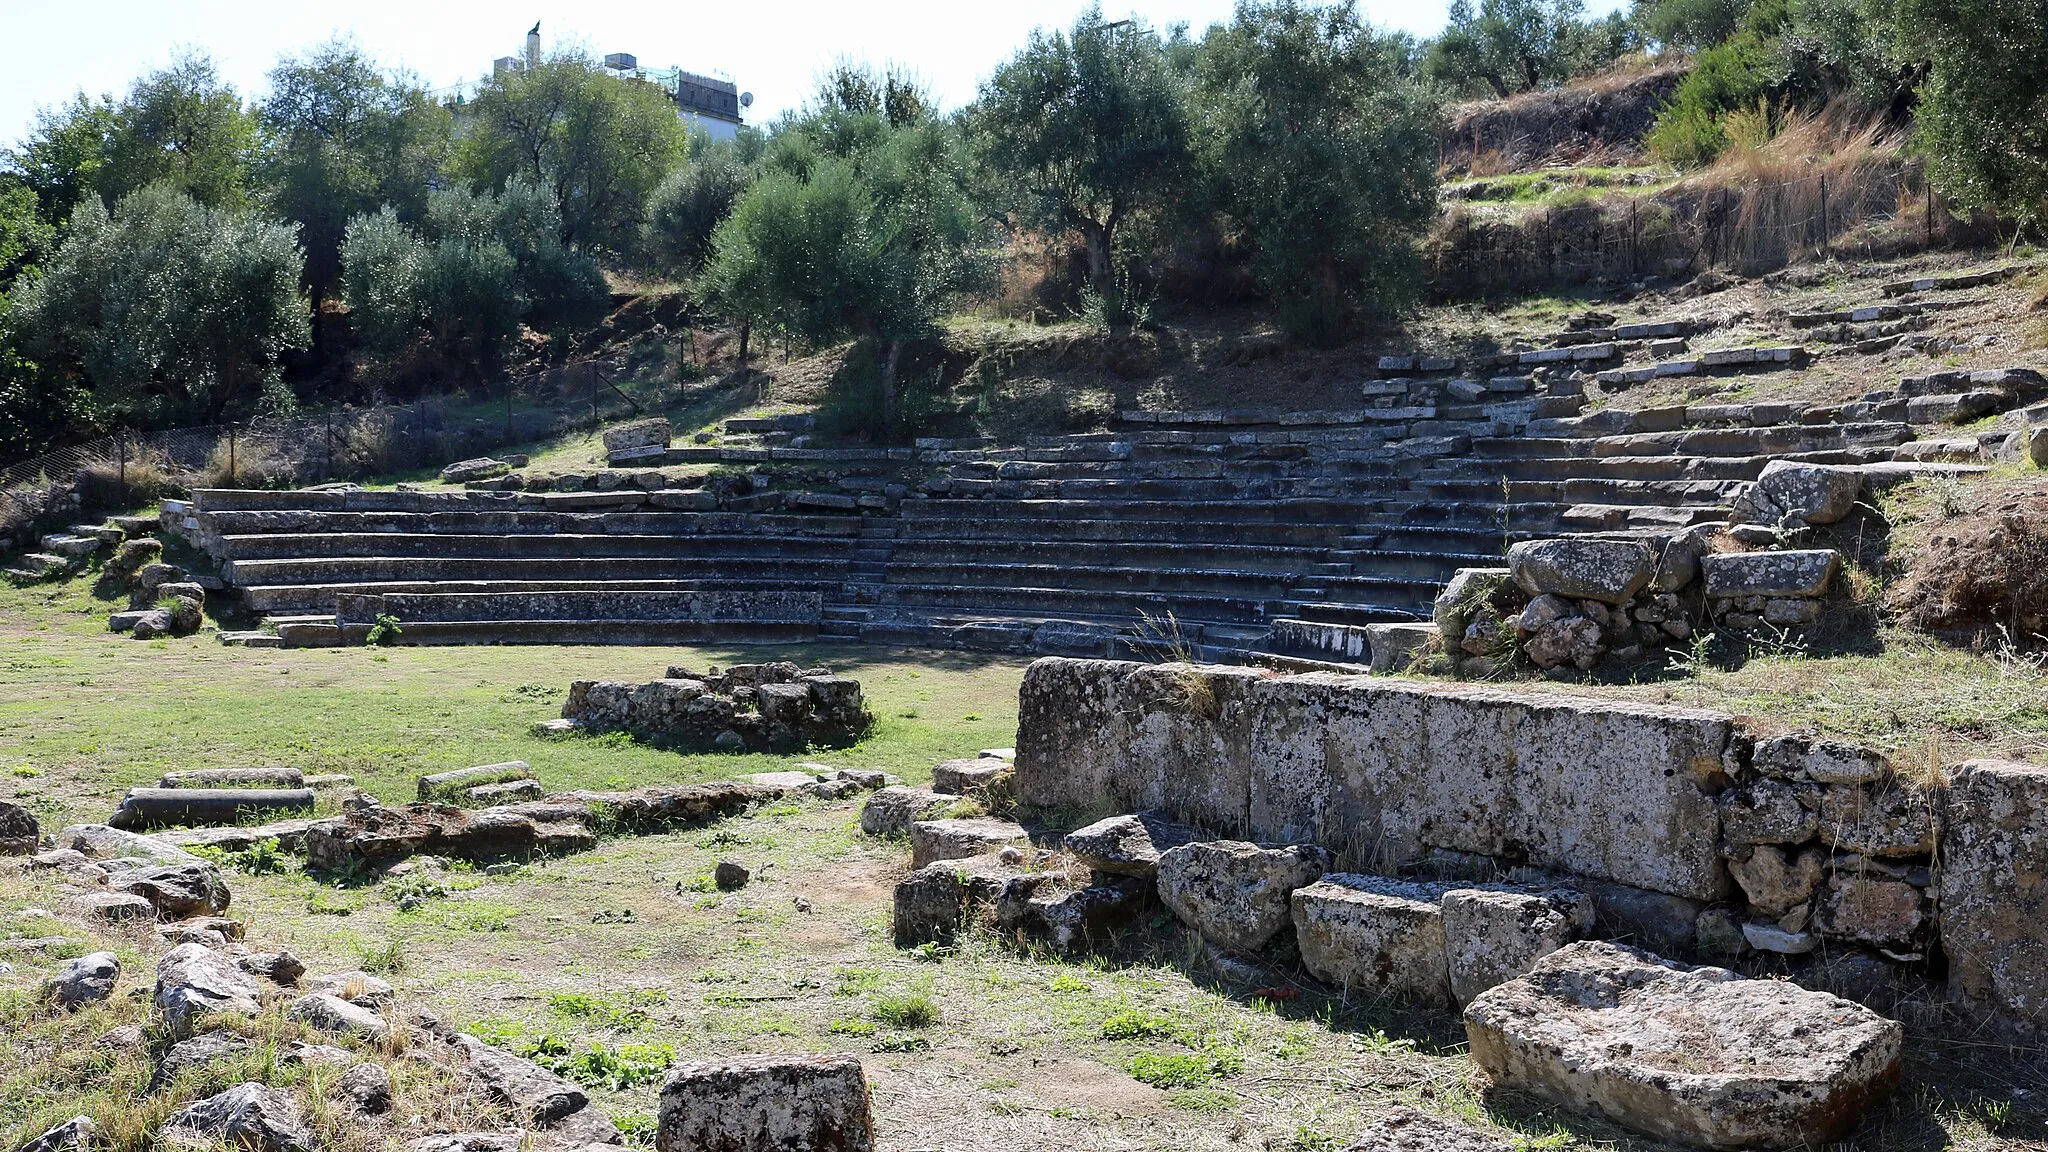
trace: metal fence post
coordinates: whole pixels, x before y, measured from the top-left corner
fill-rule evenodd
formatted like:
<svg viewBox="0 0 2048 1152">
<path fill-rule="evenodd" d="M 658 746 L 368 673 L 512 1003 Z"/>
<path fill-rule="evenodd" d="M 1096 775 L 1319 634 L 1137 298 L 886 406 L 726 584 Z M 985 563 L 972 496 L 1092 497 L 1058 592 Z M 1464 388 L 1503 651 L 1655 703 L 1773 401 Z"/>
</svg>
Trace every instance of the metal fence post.
<svg viewBox="0 0 2048 1152">
<path fill-rule="evenodd" d="M 1827 174 L 1822 172 L 1819 179 L 1820 209 L 1821 252 L 1824 259 L 1830 257 L 1830 239 Z"/>
<path fill-rule="evenodd" d="M 229 446 L 228 479 L 228 487 L 236 487 L 237 424 L 231 423 L 228 428 Z"/>
<path fill-rule="evenodd" d="M 129 494 L 126 476 L 127 452 L 125 428 L 117 428 L 116 435 L 119 460 L 119 482 L 124 504 Z"/>
</svg>

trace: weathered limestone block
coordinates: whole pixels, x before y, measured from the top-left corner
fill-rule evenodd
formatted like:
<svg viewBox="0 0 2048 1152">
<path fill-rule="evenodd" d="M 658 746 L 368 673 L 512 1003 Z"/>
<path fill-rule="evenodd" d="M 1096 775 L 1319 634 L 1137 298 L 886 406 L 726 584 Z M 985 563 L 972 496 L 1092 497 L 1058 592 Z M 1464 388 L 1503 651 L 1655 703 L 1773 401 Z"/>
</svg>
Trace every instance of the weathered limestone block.
<svg viewBox="0 0 2048 1152">
<path fill-rule="evenodd" d="M 115 953 L 101 951 L 90 953 L 67 962 L 43 985 L 42 996 L 45 1001 L 68 1011 L 110 998 L 120 977 L 121 966 Z"/>
<path fill-rule="evenodd" d="M 109 887 L 113 890 L 138 895 L 147 898 L 162 918 L 176 920 L 194 916 L 214 916 L 226 911 L 231 901 L 231 892 L 214 867 L 204 864 L 174 864 L 125 870 L 110 876 Z"/>
<path fill-rule="evenodd" d="M 220 1094 L 198 1102 L 171 1116 L 165 1123 L 165 1130 L 187 1130 L 216 1140 L 224 1146 L 241 1148 L 249 1152 L 312 1152 L 316 1144 L 313 1132 L 297 1103 L 289 1095 L 254 1081 L 243 1083 Z"/>
<path fill-rule="evenodd" d="M 936 792 L 966 796 L 981 793 L 999 776 L 1011 768 L 1007 762 L 991 758 L 978 757 L 944 761 L 934 766 L 932 788 Z"/>
<path fill-rule="evenodd" d="M 899 948 L 949 940 L 980 913 L 994 908 L 1007 882 L 1024 874 L 1023 867 L 1003 861 L 997 853 L 991 853 L 960 860 L 942 861 L 920 868 L 898 883 L 894 891 L 893 934 Z"/>
<path fill-rule="evenodd" d="M 1889 767 L 1882 753 L 1837 741 L 1794 735 L 1757 740 L 1751 761 L 1758 772 L 1787 780 L 1820 784 L 1847 784 L 1874 783 L 1890 775 Z"/>
<path fill-rule="evenodd" d="M 1289 923 L 1291 893 L 1320 879 L 1332 865 L 1329 851 L 1312 844 L 1270 849 L 1239 841 L 1192 842 L 1169 850 L 1160 857 L 1156 876 L 1160 898 L 1179 919 L 1196 928 L 1205 939 L 1227 950 L 1255 952 Z"/>
<path fill-rule="evenodd" d="M 331 974 L 318 978 L 307 987 L 309 992 L 331 995 L 346 1002 L 376 1008 L 390 1005 L 396 992 L 391 984 L 379 978 L 360 971 L 350 971 Z"/>
<path fill-rule="evenodd" d="M 1194 841 L 1197 835 L 1194 830 L 1176 822 L 1159 812 L 1142 812 L 1137 814 L 1111 817 L 1068 834 L 1064 841 L 1067 853 L 1096 872 L 1150 878 L 1156 875 L 1160 858 L 1164 852 Z"/>
<path fill-rule="evenodd" d="M 214 1013 L 253 1015 L 260 1011 L 261 990 L 252 977 L 238 969 L 228 957 L 197 944 L 182 944 L 168 952 L 159 963 L 153 998 L 158 1009 L 174 1029 L 182 1029 L 198 1016 Z"/>
<path fill-rule="evenodd" d="M 31 811 L 24 806 L 10 801 L 0 800 L 0 856 L 26 856 L 36 854 L 40 845 L 38 821 Z"/>
<path fill-rule="evenodd" d="M 1864 478 L 1859 468 L 1774 460 L 1764 466 L 1755 485 L 1780 508 L 1811 525 L 1829 525 L 1844 519 L 1853 509 L 1863 490 Z"/>
<path fill-rule="evenodd" d="M 1526 1146 L 1522 1141 L 1497 1136 L 1408 1107 L 1397 1107 L 1374 1121 L 1345 1152 L 1514 1152 Z"/>
<path fill-rule="evenodd" d="M 1447 645 L 1455 646 L 1463 640 L 1475 614 L 1494 599 L 1513 579 L 1508 568 L 1463 568 L 1457 570 L 1434 602 L 1432 619 L 1440 635 Z"/>
<path fill-rule="evenodd" d="M 1813 805 L 1803 803 L 1800 788 L 1772 778 L 1764 778 L 1724 793 L 1718 799 L 1723 836 L 1732 844 L 1798 844 L 1812 839 L 1819 827 L 1818 795 L 1810 795 Z M 1809 786 L 1804 790 L 1810 794 L 1815 791 Z"/>
<path fill-rule="evenodd" d="M 1592 600 L 1611 605 L 1622 605 L 1646 587 L 1656 572 L 1656 556 L 1648 546 L 1640 541 L 1571 537 L 1558 539 L 1520 542 L 1509 548 L 1508 559 L 1515 581 L 1532 596 L 1547 594 L 1578 600 Z"/>
<path fill-rule="evenodd" d="M 88 1116 L 79 1115 L 46 1131 L 20 1148 L 17 1152 L 93 1152 L 97 1127 Z"/>
<path fill-rule="evenodd" d="M 1826 852 L 1818 847 L 1788 850 L 1771 844 L 1758 844 L 1730 859 L 1731 873 L 1750 903 L 1759 910 L 1778 917 L 1810 900 L 1821 884 L 1828 860 Z"/>
<path fill-rule="evenodd" d="M 849 1055 L 768 1055 L 680 1065 L 671 1074 L 661 1090 L 655 1148 L 663 1152 L 870 1152 L 873 1140 L 867 1085 L 859 1059 Z"/>
<path fill-rule="evenodd" d="M 256 816 L 304 811 L 313 808 L 317 800 L 311 789 L 210 788 L 200 789 L 131 788 L 107 823 L 109 827 L 128 830 L 176 826 L 234 825 Z"/>
<path fill-rule="evenodd" d="M 1627 1128 L 1676 1143 L 1711 1149 L 1785 1148 L 1823 1144 L 1840 1138 L 1897 1085 L 1904 1029 L 1857 1004 L 1778 980 L 1744 980 L 1723 969 L 1689 967 L 1611 944 L 1581 941 L 1540 960 L 1530 974 L 1481 994 L 1464 1012 L 1472 1058 L 1499 1084 L 1578 1110 L 1601 1113 Z"/>
<path fill-rule="evenodd" d="M 935 862 L 975 857 L 1010 845 L 1029 845 L 1028 835 L 1022 827 L 1010 821 L 986 817 L 917 821 L 909 827 L 913 868 L 920 868 Z"/>
<path fill-rule="evenodd" d="M 1453 1003 L 1440 902 L 1448 885 L 1339 873 L 1292 892 L 1292 916 L 1304 967 L 1320 980 L 1342 988 L 1375 996 L 1389 996 L 1424 1006 L 1447 1006 Z"/>
<path fill-rule="evenodd" d="M 101 892 L 86 892 L 67 902 L 67 906 L 81 917 L 102 924 L 114 924 L 153 920 L 156 916 L 156 908 L 145 898 L 131 893 Z"/>
<path fill-rule="evenodd" d="M 651 418 L 631 422 L 607 429 L 603 434 L 603 443 L 608 455 L 652 447 L 666 448 L 671 445 L 673 432 L 670 421 L 665 418 Z"/>
<path fill-rule="evenodd" d="M 907 835 L 912 824 L 934 817 L 963 798 L 957 795 L 934 792 L 930 789 L 897 785 L 882 788 L 870 795 L 861 812 L 860 824 L 864 833 L 879 836 Z"/>
<path fill-rule="evenodd" d="M 388 1033 L 388 1026 L 381 1016 L 367 1008 L 326 992 L 314 992 L 295 1000 L 286 1011 L 287 1017 L 319 1030 L 340 1035 L 353 1035 L 374 1041 L 382 1041 Z"/>
<path fill-rule="evenodd" d="M 1184 667 L 1046 658 L 1031 665 L 1020 693 L 1018 789 L 1024 803 L 1059 809 L 1160 809 L 1177 821 L 1265 843 L 1356 842 L 1377 846 L 1379 872 L 1437 849 L 1526 860 L 1539 867 L 1712 902 L 1728 891 L 1713 793 L 1721 791 L 1734 720 L 1717 713 L 1470 686 L 1322 674 L 1283 677 L 1253 669 L 1200 669 L 1197 680 Z"/>
<path fill-rule="evenodd" d="M 1567 666 L 1589 671 L 1603 652 L 1603 630 L 1597 622 L 1585 617 L 1573 616 L 1549 621 L 1533 628 L 1523 647 L 1524 652 L 1539 668 L 1548 669 Z"/>
<path fill-rule="evenodd" d="M 142 860 L 160 864 L 204 863 L 200 857 L 157 838 L 103 825 L 70 825 L 61 830 L 55 838 L 58 844 L 96 860 Z"/>
<path fill-rule="evenodd" d="M 1812 924 L 1820 934 L 1878 945 L 1900 946 L 1910 944 L 1919 935 L 1926 920 L 1922 890 L 1904 881 L 1872 873 L 1841 871 L 1831 877 Z"/>
<path fill-rule="evenodd" d="M 1405 672 L 1416 658 L 1429 649 L 1437 640 L 1439 633 L 1433 624 L 1397 623 L 1365 624 L 1369 653 L 1369 668 L 1375 675 Z"/>
<path fill-rule="evenodd" d="M 1107 876 L 1085 887 L 1073 887 L 1062 874 L 1035 873 L 1007 880 L 996 901 L 996 924 L 1006 938 L 1041 942 L 1057 954 L 1072 955 L 1108 943 L 1115 934 L 1128 929 L 1133 919 L 1149 904 L 1154 889 L 1146 880 L 1128 876 Z"/>
<path fill-rule="evenodd" d="M 418 780 L 418 793 L 420 801 L 432 801 L 447 797 L 459 796 L 472 787 L 537 778 L 527 761 L 517 760 L 502 763 L 478 766 L 424 775 Z"/>
<path fill-rule="evenodd" d="M 1749 597 L 1778 598 L 1810 598 L 1824 596 L 1840 564 L 1840 554 L 1830 549 L 1814 550 L 1746 552 L 1709 554 L 1701 559 L 1705 593 L 1713 599 L 1731 599 Z"/>
<path fill-rule="evenodd" d="M 485 1090 L 487 1094 L 522 1118 L 538 1124 L 547 1124 L 576 1112 L 588 1104 L 588 1097 L 580 1088 L 530 1061 L 490 1045 L 466 1033 L 452 1033 L 449 1042 L 469 1073 Z"/>
<path fill-rule="evenodd" d="M 1568 889 L 1521 890 L 1500 886 L 1450 889 L 1441 899 L 1441 926 L 1452 997 L 1459 1006 L 1467 1004 L 1484 991 L 1527 973 L 1540 958 L 1592 933 L 1595 925 L 1595 903 L 1588 895 Z"/>
<path fill-rule="evenodd" d="M 165 789 L 205 789 L 238 788 L 297 789 L 307 787 L 304 776 L 300 769 L 281 767 L 211 769 L 171 772 L 161 777 L 158 787 Z"/>
<path fill-rule="evenodd" d="M 1936 798 L 1896 777 L 1875 785 L 1832 785 L 1823 790 L 1819 812 L 1819 834 L 1822 840 L 1835 848 L 1868 856 L 1887 857 L 1922 855 L 1932 852 L 1935 838 L 1934 817 Z"/>
<path fill-rule="evenodd" d="M 2048 1023 L 2048 767 L 1993 760 L 1970 760 L 1952 770 L 1946 798 L 1939 895 L 1940 936 L 1950 961 L 1951 986 L 1960 1001 L 1975 1012 L 1998 1017 L 2024 1034 L 2037 1035 Z"/>
</svg>

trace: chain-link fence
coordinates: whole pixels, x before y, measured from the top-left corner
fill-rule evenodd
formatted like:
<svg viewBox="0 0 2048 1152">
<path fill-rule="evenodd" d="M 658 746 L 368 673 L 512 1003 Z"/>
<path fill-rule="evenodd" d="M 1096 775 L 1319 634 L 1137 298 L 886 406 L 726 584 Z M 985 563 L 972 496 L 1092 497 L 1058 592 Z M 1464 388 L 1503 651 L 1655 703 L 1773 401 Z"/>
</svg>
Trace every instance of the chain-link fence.
<svg viewBox="0 0 2048 1152">
<path fill-rule="evenodd" d="M 434 470 L 446 463 L 552 437 L 642 412 L 650 403 L 645 385 L 622 387 L 603 366 L 587 363 L 539 371 L 506 382 L 495 396 L 445 393 L 400 404 L 379 404 L 261 418 L 241 423 L 150 431 L 124 431 L 52 450 L 0 469 L 0 552 L 21 543 L 38 528 L 52 528 L 88 510 L 130 507 L 203 487 L 276 488 Z"/>
</svg>

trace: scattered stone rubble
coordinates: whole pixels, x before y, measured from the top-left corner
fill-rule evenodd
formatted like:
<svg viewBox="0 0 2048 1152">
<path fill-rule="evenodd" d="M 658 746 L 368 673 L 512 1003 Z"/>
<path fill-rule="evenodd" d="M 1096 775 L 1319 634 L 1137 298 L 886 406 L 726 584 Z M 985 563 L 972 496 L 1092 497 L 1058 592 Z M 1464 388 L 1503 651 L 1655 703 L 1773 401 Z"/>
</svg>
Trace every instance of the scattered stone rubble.
<svg viewBox="0 0 2048 1152">
<path fill-rule="evenodd" d="M 242 943 L 243 925 L 220 916 L 231 903 L 227 887 L 210 864 L 157 837 L 101 825 L 69 826 L 58 837 L 67 847 L 42 851 L 32 819 L 19 828 L 27 853 L 20 866 L 58 876 L 70 912 L 89 922 L 97 918 L 83 897 L 118 895 L 161 923 L 158 935 L 170 947 L 157 962 L 147 996 L 171 1036 L 150 1084 L 154 1092 L 191 1070 L 250 1053 L 254 1043 L 232 1027 L 215 1026 L 281 1005 L 284 1019 L 374 1052 L 403 1030 L 409 1054 L 458 1068 L 488 1098 L 529 1131 L 444 1133 L 414 1139 L 408 1147 L 421 1150 L 592 1148 L 622 1144 L 625 1136 L 576 1085 L 532 1062 L 448 1027 L 426 1012 L 393 1018 L 394 990 L 388 982 L 361 972 L 336 973 L 301 983 L 306 968 L 287 950 L 254 951 Z M 548 827 L 605 820 L 608 827 L 637 832 L 734 813 L 756 802 L 794 793 L 838 797 L 893 781 L 885 773 L 808 766 L 797 784 L 732 783 L 550 796 L 539 802 L 475 811 L 424 802 L 387 809 L 359 795 L 342 816 L 310 823 L 303 840 L 316 865 L 388 867 L 424 850 L 487 856 L 548 840 Z M 656 1146 L 757 1152 L 793 1148 L 865 1149 L 873 1146 L 865 1077 L 854 1056 L 759 1057 L 678 1067 L 663 1092 Z M 317 1144 L 302 1101 L 289 1090 L 250 1080 L 173 1111 L 158 1132 L 163 1140 L 215 1142 L 261 1152 L 315 1152 Z M 329 1100 L 369 1117 L 392 1108 L 393 1080 L 383 1065 L 338 1045 L 295 1042 L 279 1053 L 282 1063 L 324 1064 L 340 1071 L 328 1084 Z M 63 964 L 41 987 L 50 1011 L 72 1011 L 114 997 L 124 973 L 114 953 L 95 952 Z M 24 1146 L 37 1152 L 87 1152 L 96 1136 L 90 1119 L 79 1116 Z M 102 1037 L 101 1046 L 143 1049 L 147 1035 L 137 1026 Z M 747 880 L 744 867 L 721 863 L 721 885 L 734 888 Z M 276 783 L 274 770 L 234 777 L 252 783 Z M 421 784 L 430 793 L 467 782 L 459 778 Z"/>
<path fill-rule="evenodd" d="M 864 706 L 859 682 L 822 668 L 803 669 L 790 662 L 732 666 L 721 673 L 715 666 L 707 674 L 672 666 L 666 678 L 643 684 L 608 681 L 577 681 L 571 685 L 562 716 L 569 726 L 589 732 L 625 731 L 656 744 L 692 751 L 737 750 L 795 753 L 810 747 L 846 747 L 859 740 L 873 724 L 873 716 Z"/>
</svg>

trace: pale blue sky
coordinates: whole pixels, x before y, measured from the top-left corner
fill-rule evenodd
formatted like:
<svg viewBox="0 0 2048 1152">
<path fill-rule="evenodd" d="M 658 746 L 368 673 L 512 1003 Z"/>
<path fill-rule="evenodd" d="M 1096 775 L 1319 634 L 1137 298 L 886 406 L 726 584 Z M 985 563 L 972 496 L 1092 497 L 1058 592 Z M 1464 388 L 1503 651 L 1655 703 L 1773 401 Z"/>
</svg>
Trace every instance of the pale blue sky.
<svg viewBox="0 0 2048 1152">
<path fill-rule="evenodd" d="M 782 109 L 800 103 L 820 69 L 840 57 L 910 65 L 950 108 L 972 98 L 977 83 L 1021 44 L 1035 25 L 1067 25 L 1086 5 L 1084 0 L 849 3 L 844 0 L 789 0 L 767 3 L 486 3 L 481 0 L 349 0 L 341 5 L 237 0 L 6 0 L 0 4 L 0 142 L 14 142 L 29 130 L 35 108 L 64 102 L 76 91 L 121 93 L 135 76 L 166 64 L 180 45 L 211 53 L 226 79 L 249 97 L 264 90 L 266 73 L 281 54 L 298 52 L 338 32 L 351 35 L 381 60 L 410 68 L 435 87 L 476 80 L 496 57 L 519 52 L 526 29 L 538 18 L 546 44 L 575 40 L 596 53 L 633 52 L 643 65 L 725 74 L 758 97 L 749 120 L 762 123 Z M 1199 29 L 1228 16 L 1231 0 L 1105 0 L 1104 11 L 1113 18 L 1134 12 L 1158 26 L 1184 21 Z M 1373 22 L 1426 35 L 1441 27 L 1449 0 L 1362 0 L 1361 9 Z M 1610 11 L 1623 0 L 1590 0 L 1589 10 Z"/>
</svg>

